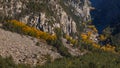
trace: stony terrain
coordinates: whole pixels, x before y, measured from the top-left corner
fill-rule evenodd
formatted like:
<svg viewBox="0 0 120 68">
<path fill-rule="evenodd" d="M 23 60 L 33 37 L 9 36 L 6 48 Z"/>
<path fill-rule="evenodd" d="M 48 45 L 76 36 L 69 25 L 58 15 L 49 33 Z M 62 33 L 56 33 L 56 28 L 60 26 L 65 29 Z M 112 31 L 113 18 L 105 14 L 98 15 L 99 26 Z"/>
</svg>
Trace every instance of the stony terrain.
<svg viewBox="0 0 120 68">
<path fill-rule="evenodd" d="M 42 64 L 46 62 L 47 58 L 47 57 L 51 57 L 52 61 L 53 60 L 57 58 L 60 58 L 61 57 L 59 53 L 56 52 L 54 48 L 48 45 L 43 42 L 40 42 L 41 41 L 40 40 L 30 37 L 19 35 L 21 34 L 14 33 L 7 31 L 4 30 L 0 28 L 0 55 L 3 57 L 12 56 L 14 61 L 17 63 L 25 63 L 32 64 L 34 65 L 38 63 L 38 64 Z M 37 44 L 38 42 L 40 43 L 38 44 Z"/>
</svg>

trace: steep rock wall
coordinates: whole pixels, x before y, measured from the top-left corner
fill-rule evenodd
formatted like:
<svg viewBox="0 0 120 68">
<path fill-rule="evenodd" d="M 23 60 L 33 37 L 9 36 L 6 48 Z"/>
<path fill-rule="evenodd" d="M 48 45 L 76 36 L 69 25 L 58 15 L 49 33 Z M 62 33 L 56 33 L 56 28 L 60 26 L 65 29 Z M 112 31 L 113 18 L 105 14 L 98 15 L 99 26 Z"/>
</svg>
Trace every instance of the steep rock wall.
<svg viewBox="0 0 120 68">
<path fill-rule="evenodd" d="M 81 22 L 85 22 L 91 20 L 90 13 L 90 4 L 89 0 L 64 0 L 66 1 L 62 0 L 1 0 L 0 3 L 0 12 L 1 16 L 0 16 L 2 20 L 7 18 L 8 19 L 16 19 L 25 23 L 33 27 L 37 27 L 36 28 L 52 34 L 56 33 L 54 31 L 55 28 L 61 28 L 63 32 L 63 33 L 68 34 L 68 35 L 72 33 L 76 33 L 77 31 L 77 25 L 81 23 Z"/>
</svg>

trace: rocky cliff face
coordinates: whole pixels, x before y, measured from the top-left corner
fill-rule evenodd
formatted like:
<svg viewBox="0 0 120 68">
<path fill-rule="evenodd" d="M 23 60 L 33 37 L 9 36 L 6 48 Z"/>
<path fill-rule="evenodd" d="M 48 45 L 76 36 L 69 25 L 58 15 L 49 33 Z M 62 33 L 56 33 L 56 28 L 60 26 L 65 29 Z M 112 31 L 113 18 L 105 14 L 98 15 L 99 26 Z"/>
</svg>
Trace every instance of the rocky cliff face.
<svg viewBox="0 0 120 68">
<path fill-rule="evenodd" d="M 61 28 L 63 32 L 63 33 L 68 34 L 68 35 L 72 33 L 76 33 L 77 31 L 77 26 L 80 25 L 81 22 L 85 22 L 91 19 L 90 15 L 89 11 L 90 13 L 90 4 L 89 0 L 0 0 L 0 8 L 1 20 L 6 19 L 6 18 L 9 19 L 16 19 L 25 23 L 33 27 L 37 27 L 36 28 L 52 34 L 56 33 L 54 31 L 55 28 Z"/>
</svg>

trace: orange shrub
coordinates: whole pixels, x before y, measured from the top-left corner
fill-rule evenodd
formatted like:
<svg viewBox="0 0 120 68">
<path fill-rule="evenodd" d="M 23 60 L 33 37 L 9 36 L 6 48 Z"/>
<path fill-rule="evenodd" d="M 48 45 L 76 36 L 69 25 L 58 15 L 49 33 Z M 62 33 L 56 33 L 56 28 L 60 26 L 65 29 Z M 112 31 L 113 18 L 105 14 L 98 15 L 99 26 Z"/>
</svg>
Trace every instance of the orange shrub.
<svg viewBox="0 0 120 68">
<path fill-rule="evenodd" d="M 87 27 L 91 29 L 95 32 L 99 32 L 98 31 L 94 25 L 90 25 Z"/>
<path fill-rule="evenodd" d="M 93 45 L 93 47 L 97 48 L 101 48 L 99 47 L 101 46 L 96 43 L 91 44 Z"/>
<path fill-rule="evenodd" d="M 11 20 L 7 22 L 6 25 L 7 26 L 11 27 L 7 29 L 9 29 L 19 33 L 31 36 L 38 38 L 40 38 L 46 40 L 52 40 L 50 41 L 55 40 L 56 40 L 56 36 L 54 34 L 54 36 L 49 34 L 45 32 L 42 32 L 42 31 L 35 29 L 37 28 L 27 26 L 27 25 L 23 23 L 16 20 Z"/>
<path fill-rule="evenodd" d="M 107 39 L 104 35 L 100 35 L 99 38 L 102 42 L 103 41 Z"/>
<path fill-rule="evenodd" d="M 105 45 L 107 46 L 102 46 L 101 49 L 105 51 L 108 51 L 115 52 L 115 47 L 110 45 L 110 44 Z"/>
<path fill-rule="evenodd" d="M 89 36 L 93 33 L 90 31 L 86 33 L 88 34 L 87 35 Z"/>
<path fill-rule="evenodd" d="M 87 34 L 81 34 L 81 36 L 83 40 L 87 40 L 88 38 Z"/>
</svg>

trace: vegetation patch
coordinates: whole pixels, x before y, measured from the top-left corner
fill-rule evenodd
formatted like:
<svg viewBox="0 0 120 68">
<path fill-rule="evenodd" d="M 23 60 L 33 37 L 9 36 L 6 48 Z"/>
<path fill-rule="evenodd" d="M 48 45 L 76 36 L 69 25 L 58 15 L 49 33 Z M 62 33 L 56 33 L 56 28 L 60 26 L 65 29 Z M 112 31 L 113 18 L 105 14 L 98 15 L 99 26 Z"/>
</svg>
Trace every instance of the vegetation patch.
<svg viewBox="0 0 120 68">
<path fill-rule="evenodd" d="M 62 68 L 60 67 L 67 68 L 119 68 L 120 66 L 120 61 L 118 60 L 120 60 L 119 56 L 112 53 L 104 52 L 100 51 L 102 52 L 95 52 L 89 53 L 83 56 L 79 57 L 69 58 L 65 58 L 58 60 L 55 61 L 55 62 L 47 64 L 41 67 L 42 66 L 36 68 Z"/>
<path fill-rule="evenodd" d="M 55 35 L 51 35 L 45 32 L 43 32 L 39 30 L 36 29 L 36 28 L 28 26 L 25 24 L 16 20 L 11 20 L 9 21 L 8 21 L 3 24 L 3 28 L 7 30 L 9 30 L 13 32 L 16 32 L 22 34 L 27 35 L 41 39 L 54 41 L 55 39 L 56 41 L 56 36 Z"/>
</svg>

